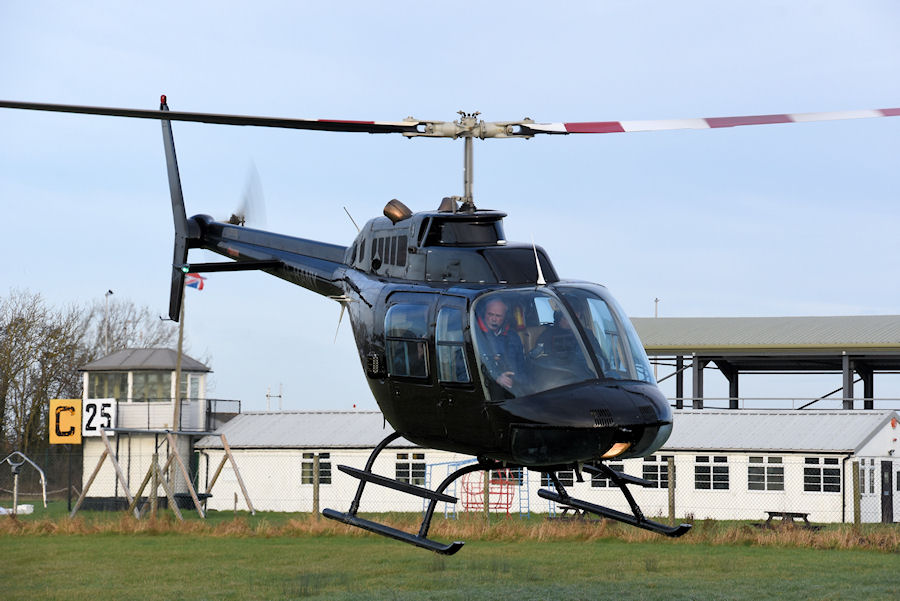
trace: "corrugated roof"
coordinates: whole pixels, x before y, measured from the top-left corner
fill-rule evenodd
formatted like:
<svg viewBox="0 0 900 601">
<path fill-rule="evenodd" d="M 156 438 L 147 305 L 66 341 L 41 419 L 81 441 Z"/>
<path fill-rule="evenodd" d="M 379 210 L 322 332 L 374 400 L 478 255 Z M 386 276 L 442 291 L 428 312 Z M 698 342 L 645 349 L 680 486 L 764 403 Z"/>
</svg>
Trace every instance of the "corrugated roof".
<svg viewBox="0 0 900 601">
<path fill-rule="evenodd" d="M 765 317 L 644 318 L 633 318 L 632 322 L 648 352 L 684 350 L 724 349 L 734 350 L 765 349 L 782 350 L 805 349 L 868 349 L 900 350 L 900 315 L 882 315 L 877 316 Z"/>
<path fill-rule="evenodd" d="M 172 371 L 176 369 L 177 355 L 176 350 L 161 348 L 151 348 L 147 349 L 126 349 L 115 352 L 81 367 L 81 371 Z M 181 367 L 183 371 L 200 372 L 211 372 L 210 368 L 189 356 L 182 354 L 182 363 Z"/>
<path fill-rule="evenodd" d="M 217 433 L 224 434 L 231 448 L 373 448 L 383 439 L 395 430 L 385 422 L 381 412 L 333 412 L 285 411 L 281 412 L 251 412 L 240 414 L 218 429 Z M 219 436 L 210 436 L 202 439 L 195 445 L 201 448 L 222 448 Z M 411 447 L 416 446 L 401 437 L 389 447 Z"/>
<path fill-rule="evenodd" d="M 704 410 L 700 411 L 676 411 L 672 435 L 662 450 L 675 451 L 703 450 L 781 452 L 853 452 L 859 449 L 892 418 L 900 418 L 895 411 L 754 411 L 740 410 L 720 411 Z M 285 412 L 251 412 L 238 415 L 216 432 L 225 434 L 230 447 L 267 449 L 288 448 L 372 448 L 394 430 L 384 422 L 381 412 L 325 412 L 291 411 Z M 199 448 L 222 448 L 219 436 L 208 436 L 196 443 Z M 414 447 L 413 443 L 401 438 L 391 447 Z"/>
<path fill-rule="evenodd" d="M 889 420 L 899 416 L 895 411 L 779 411 L 775 410 L 757 411 L 738 410 L 718 411 L 703 410 L 699 411 L 675 411 L 673 432 L 663 449 L 671 451 L 686 450 L 750 450 L 792 452 L 820 451 L 829 452 L 856 452 Z"/>
</svg>

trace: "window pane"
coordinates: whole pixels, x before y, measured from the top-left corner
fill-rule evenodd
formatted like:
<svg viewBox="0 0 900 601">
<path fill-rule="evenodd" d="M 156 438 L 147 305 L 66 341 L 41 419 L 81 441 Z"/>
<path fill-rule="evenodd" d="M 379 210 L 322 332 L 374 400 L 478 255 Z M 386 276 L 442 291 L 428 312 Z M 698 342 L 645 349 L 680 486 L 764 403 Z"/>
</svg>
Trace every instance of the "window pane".
<svg viewBox="0 0 900 601">
<path fill-rule="evenodd" d="M 713 489 L 718 490 L 727 490 L 729 487 L 729 467 L 720 465 L 713 468 Z"/>
<path fill-rule="evenodd" d="M 781 491 L 784 490 L 784 481 L 783 468 L 777 467 L 767 468 L 767 475 L 768 483 L 767 490 L 777 490 Z"/>
<path fill-rule="evenodd" d="M 398 237 L 398 244 L 397 253 L 396 264 L 402 267 L 406 265 L 407 253 L 407 249 L 408 243 L 406 234 Z"/>
<path fill-rule="evenodd" d="M 826 492 L 840 492 L 840 471 L 837 469 L 825 469 L 823 476 L 823 490 Z"/>
<path fill-rule="evenodd" d="M 413 463 L 410 470 L 411 476 L 411 483 L 418 486 L 425 486 L 426 466 L 424 463 Z"/>
<path fill-rule="evenodd" d="M 113 398 L 124 401 L 127 397 L 127 373 L 90 373 L 88 377 L 88 398 Z"/>
<path fill-rule="evenodd" d="M 439 379 L 443 382 L 466 383 L 470 381 L 470 378 L 465 357 L 464 345 L 460 344 L 438 344 L 437 348 Z"/>
<path fill-rule="evenodd" d="M 752 466 L 748 468 L 748 490 L 764 490 L 764 485 L 765 479 L 764 472 L 764 468 Z"/>
<path fill-rule="evenodd" d="M 427 358 L 426 345 L 424 341 L 396 341 L 388 340 L 387 345 L 387 352 L 389 371 L 390 375 L 395 376 L 418 377 L 427 377 Z"/>
<path fill-rule="evenodd" d="M 710 466 L 698 465 L 695 468 L 695 489 L 707 490 L 711 488 L 710 473 Z"/>
<path fill-rule="evenodd" d="M 599 488 L 614 487 L 615 485 L 611 480 L 601 475 L 593 474 L 591 476 L 591 486 L 595 488 Z M 608 464 L 608 467 L 614 471 L 620 473 L 624 473 L 624 464 L 620 463 Z"/>
<path fill-rule="evenodd" d="M 171 400 L 171 388 L 172 376 L 171 372 L 135 372 L 133 375 L 133 389 L 132 394 L 133 400 L 148 401 L 167 401 Z"/>
<path fill-rule="evenodd" d="M 463 314 L 459 309 L 444 307 L 439 311 L 436 324 L 436 337 L 439 380 L 446 382 L 464 383 L 471 381 L 466 360 L 463 333 Z"/>
</svg>

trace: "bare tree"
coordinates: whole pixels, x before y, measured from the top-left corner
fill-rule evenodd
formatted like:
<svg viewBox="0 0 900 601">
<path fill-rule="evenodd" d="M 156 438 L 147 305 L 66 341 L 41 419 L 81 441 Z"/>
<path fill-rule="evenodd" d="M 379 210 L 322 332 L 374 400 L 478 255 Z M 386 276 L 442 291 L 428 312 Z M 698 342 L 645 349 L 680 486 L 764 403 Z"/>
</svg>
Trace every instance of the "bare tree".
<svg viewBox="0 0 900 601">
<path fill-rule="evenodd" d="M 105 301 L 98 300 L 84 310 L 86 351 L 91 361 L 116 351 L 128 348 L 174 347 L 177 342 L 177 327 L 173 322 L 160 319 L 147 306 L 140 307 L 130 300 L 123 300 L 115 298 L 109 302 L 108 309 Z"/>
<path fill-rule="evenodd" d="M 0 430 L 1 442 L 26 452 L 45 443 L 47 402 L 51 398 L 81 395 L 77 369 L 84 357 L 83 336 L 84 319 L 80 310 L 76 307 L 59 310 L 49 309 L 39 294 L 13 291 L 8 298 L 0 299 L 0 412 L 3 426 Z"/>
<path fill-rule="evenodd" d="M 111 302 L 107 313 L 105 303 L 99 302 L 85 308 L 74 306 L 62 309 L 49 307 L 40 294 L 13 290 L 8 297 L 0 298 L 0 450 L 15 449 L 26 452 L 46 445 L 48 401 L 53 398 L 79 398 L 82 391 L 80 367 L 106 354 L 106 331 L 108 335 L 110 353 L 124 348 L 170 346 L 176 342 L 177 330 L 172 323 L 159 320 L 145 307 L 137 307 L 131 300 Z"/>
</svg>

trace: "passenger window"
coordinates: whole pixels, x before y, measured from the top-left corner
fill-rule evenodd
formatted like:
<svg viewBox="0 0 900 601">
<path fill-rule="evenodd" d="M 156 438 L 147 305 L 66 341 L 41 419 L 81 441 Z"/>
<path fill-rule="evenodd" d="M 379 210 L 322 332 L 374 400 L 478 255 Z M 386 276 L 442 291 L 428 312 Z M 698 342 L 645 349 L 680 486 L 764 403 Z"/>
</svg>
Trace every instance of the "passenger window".
<svg viewBox="0 0 900 601">
<path fill-rule="evenodd" d="M 458 383 L 466 383 L 471 382 L 465 356 L 465 348 L 463 334 L 463 315 L 459 309 L 444 307 L 439 312 L 437 319 L 435 340 L 438 363 L 439 380 L 443 382 Z"/>
<path fill-rule="evenodd" d="M 396 264 L 402 267 L 406 265 L 407 255 L 407 247 L 408 243 L 406 234 L 398 237 L 397 259 Z"/>
<path fill-rule="evenodd" d="M 385 329 L 388 375 L 396 376 L 424 378 L 428 376 L 428 361 L 426 340 L 428 306 L 416 304 L 397 304 L 388 309 L 385 319 Z"/>
</svg>

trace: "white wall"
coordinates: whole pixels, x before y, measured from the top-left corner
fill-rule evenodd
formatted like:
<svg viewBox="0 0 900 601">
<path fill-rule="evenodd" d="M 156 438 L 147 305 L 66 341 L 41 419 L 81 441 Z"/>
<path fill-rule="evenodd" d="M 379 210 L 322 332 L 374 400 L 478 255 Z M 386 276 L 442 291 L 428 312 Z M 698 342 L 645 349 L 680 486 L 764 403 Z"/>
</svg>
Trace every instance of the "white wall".
<svg viewBox="0 0 900 601">
<path fill-rule="evenodd" d="M 148 471 L 152 462 L 154 450 L 156 446 L 156 436 L 152 434 L 121 434 L 109 437 L 112 449 L 117 455 L 119 465 L 128 484 L 130 494 L 135 494 Z M 88 497 L 102 497 L 125 496 L 122 484 L 118 483 L 112 461 L 108 456 L 104 461 L 88 493 Z M 106 448 L 101 437 L 83 438 L 83 485 L 87 485 L 88 479 L 96 467 L 101 455 Z M 189 466 L 189 442 L 186 437 L 180 436 L 177 442 L 179 453 L 186 466 Z M 160 468 L 165 464 L 169 451 L 169 446 L 164 435 L 160 435 L 158 457 Z M 175 493 L 185 493 L 188 489 L 180 471 L 176 465 Z M 164 490 L 160 487 L 159 492 L 160 496 L 165 496 Z"/>
<path fill-rule="evenodd" d="M 676 480 L 676 515 L 680 520 L 690 513 L 695 519 L 724 519 L 765 521 L 768 511 L 808 512 L 811 523 L 853 521 L 852 480 L 852 459 L 844 461 L 844 455 L 802 454 L 780 454 L 784 476 L 784 491 L 748 490 L 748 470 L 751 456 L 771 456 L 754 453 L 728 453 L 729 485 L 728 490 L 696 490 L 695 485 L 696 453 L 670 453 L 675 458 Z M 253 450 L 233 449 L 234 455 L 255 508 L 264 511 L 312 511 L 312 486 L 301 482 L 302 450 Z M 339 471 L 337 465 L 342 464 L 362 469 L 371 450 L 330 450 L 317 451 L 330 453 L 331 483 L 320 486 L 320 509 L 328 508 L 347 511 L 359 481 Z M 508 492 L 509 513 L 517 513 L 522 506 L 534 514 L 558 510 L 554 504 L 538 497 L 540 474 L 531 471 L 523 488 L 492 485 L 494 511 L 508 511 L 497 493 Z M 804 492 L 805 457 L 837 457 L 842 479 L 840 492 Z M 424 505 L 420 498 L 368 484 L 363 499 L 360 512 L 421 511 Z M 626 501 L 617 488 L 597 488 L 592 486 L 590 476 L 585 474 L 583 483 L 576 482 L 567 490 L 574 497 L 623 511 L 630 511 Z M 397 453 L 422 452 L 428 464 L 471 460 L 471 457 L 438 451 L 415 449 L 386 449 L 378 458 L 373 469 L 375 473 L 394 478 Z M 234 494 L 238 495 L 237 509 L 247 509 L 229 462 L 215 485 L 208 507 L 217 510 L 232 510 L 235 506 Z M 646 516 L 668 517 L 668 490 L 632 486 L 631 490 Z M 461 499 L 455 508 L 463 512 L 467 501 L 473 511 L 482 511 L 482 473 L 475 473 L 446 492 Z M 224 456 L 221 450 L 207 450 L 200 464 L 201 490 Z M 874 500 L 863 497 L 863 521 L 880 522 L 880 500 L 876 494 Z M 644 460 L 634 459 L 622 462 L 626 473 L 642 478 Z M 432 468 L 431 488 L 435 487 L 453 468 L 438 466 Z M 455 509 L 439 503 L 438 512 Z M 895 519 L 900 520 L 899 506 L 895 511 Z"/>
</svg>

